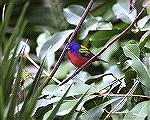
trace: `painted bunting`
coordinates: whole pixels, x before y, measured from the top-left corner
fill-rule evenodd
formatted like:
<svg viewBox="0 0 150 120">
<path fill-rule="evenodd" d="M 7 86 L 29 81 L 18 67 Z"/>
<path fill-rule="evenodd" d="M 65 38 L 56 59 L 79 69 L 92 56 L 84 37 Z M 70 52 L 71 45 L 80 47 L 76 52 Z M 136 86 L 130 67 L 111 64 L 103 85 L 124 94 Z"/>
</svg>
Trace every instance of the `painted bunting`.
<svg viewBox="0 0 150 120">
<path fill-rule="evenodd" d="M 67 47 L 69 60 L 70 60 L 73 65 L 78 68 L 80 67 L 85 63 L 91 58 L 95 55 L 87 48 L 86 47 L 75 42 L 71 42 L 69 43 L 68 43 Z M 98 61 L 102 61 L 107 62 L 98 58 L 97 58 L 93 60 L 93 62 Z"/>
</svg>

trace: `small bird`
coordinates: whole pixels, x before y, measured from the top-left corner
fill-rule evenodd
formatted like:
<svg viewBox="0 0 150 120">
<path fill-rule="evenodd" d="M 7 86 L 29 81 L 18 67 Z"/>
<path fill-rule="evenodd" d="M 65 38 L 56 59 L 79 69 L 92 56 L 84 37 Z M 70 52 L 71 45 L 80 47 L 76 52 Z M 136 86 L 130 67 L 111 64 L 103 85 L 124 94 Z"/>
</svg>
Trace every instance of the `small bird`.
<svg viewBox="0 0 150 120">
<path fill-rule="evenodd" d="M 68 55 L 69 59 L 73 65 L 77 68 L 81 67 L 81 66 L 87 62 L 88 60 L 94 56 L 94 54 L 87 48 L 86 47 L 75 42 L 71 42 L 67 45 Z M 96 61 L 100 61 L 107 62 L 98 58 L 96 58 L 92 61 L 94 62 Z"/>
</svg>

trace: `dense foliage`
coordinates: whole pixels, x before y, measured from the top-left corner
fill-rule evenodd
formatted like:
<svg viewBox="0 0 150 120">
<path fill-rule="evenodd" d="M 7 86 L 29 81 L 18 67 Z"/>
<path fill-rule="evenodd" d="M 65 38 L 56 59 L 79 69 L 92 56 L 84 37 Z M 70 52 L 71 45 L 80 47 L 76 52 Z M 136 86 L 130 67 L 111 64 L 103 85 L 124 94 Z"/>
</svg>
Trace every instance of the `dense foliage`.
<svg viewBox="0 0 150 120">
<path fill-rule="evenodd" d="M 0 2 L 1 6 L 0 41 L 0 119 L 3 120 L 26 120 L 31 119 L 35 120 L 56 119 L 72 120 L 76 119 L 83 120 L 95 120 L 102 119 L 118 120 L 122 119 L 124 120 L 135 119 L 139 120 L 150 119 L 150 1 L 144 0 L 94 0 L 94 3 L 91 8 L 79 30 L 73 40 L 74 41 L 87 47 L 94 53 L 100 53 L 100 58 L 108 62 L 108 63 L 98 62 L 88 63 L 84 69 L 79 68 L 81 71 L 75 76 L 76 69 L 69 60 L 66 54 L 60 62 L 61 63 L 57 70 L 56 63 L 61 56 L 62 52 L 75 29 L 78 25 L 86 8 L 90 1 L 90 0 L 79 1 L 75 0 L 20 0 L 11 0 L 7 1 L 3 0 Z M 73 75 L 73 78 L 66 83 L 60 86 L 60 83 Z M 53 76 L 51 71 L 55 71 L 56 68 L 57 72 Z"/>
</svg>

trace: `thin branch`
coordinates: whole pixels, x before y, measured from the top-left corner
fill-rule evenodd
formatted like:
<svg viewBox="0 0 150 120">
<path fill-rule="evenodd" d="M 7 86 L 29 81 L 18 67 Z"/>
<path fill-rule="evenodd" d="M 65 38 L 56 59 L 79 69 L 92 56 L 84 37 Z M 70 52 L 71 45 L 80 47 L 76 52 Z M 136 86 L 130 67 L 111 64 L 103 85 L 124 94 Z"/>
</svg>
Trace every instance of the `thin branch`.
<svg viewBox="0 0 150 120">
<path fill-rule="evenodd" d="M 101 78 L 105 76 L 111 75 L 114 79 L 116 79 L 118 78 L 113 75 L 115 74 L 109 73 L 104 73 L 106 74 L 102 74 L 93 76 L 88 77 L 87 80 L 92 79 L 96 79 Z"/>
<path fill-rule="evenodd" d="M 28 54 L 24 54 L 25 57 L 38 69 L 40 68 L 40 66 L 36 64 L 33 60 Z M 61 82 L 58 80 L 54 77 L 51 78 L 55 81 L 55 82 L 59 84 Z M 43 70 L 43 73 L 47 76 L 51 75 L 47 72 L 48 71 Z"/>
<path fill-rule="evenodd" d="M 70 40 L 69 38 L 68 43 L 72 41 L 73 41 L 74 38 L 76 34 L 77 34 L 83 23 L 91 8 L 94 2 L 95 1 L 91 0 L 90 1 L 88 5 L 83 14 L 79 23 L 76 27 L 74 31 L 71 35 Z M 62 60 L 64 57 L 66 53 L 67 49 L 65 48 L 67 48 L 67 44 L 66 44 L 58 60 L 50 74 L 48 78 L 45 82 L 44 85 L 45 83 L 45 87 L 47 85 L 52 78 L 56 72 L 62 61 Z"/>
<path fill-rule="evenodd" d="M 111 41 L 107 44 L 94 56 L 90 59 L 84 64 L 74 72 L 74 74 L 69 77 L 60 84 L 60 86 L 66 83 L 74 77 L 83 69 L 90 64 L 92 63 L 90 62 L 94 61 L 92 60 L 98 57 L 99 56 L 104 52 L 114 43 L 126 34 L 134 25 L 137 21 L 141 15 L 145 10 L 145 7 L 143 7 L 143 9 L 141 11 L 130 25 L 122 32 L 116 37 L 111 40 L 113 41 Z"/>
<path fill-rule="evenodd" d="M 132 94 L 134 95 L 129 95 L 126 97 L 137 97 L 146 98 L 150 99 L 150 96 L 140 95 Z M 109 96 L 116 97 L 125 97 L 127 95 L 125 94 L 109 94 Z M 106 95 L 104 94 L 101 96 L 106 96 L 107 94 Z"/>
<path fill-rule="evenodd" d="M 113 82 L 109 84 L 103 88 L 99 90 L 99 92 L 111 86 L 119 81 L 120 83 L 121 81 L 124 77 L 125 76 L 121 77 L 119 80 L 118 78 L 113 81 L 111 81 Z"/>
<path fill-rule="evenodd" d="M 104 120 L 108 120 L 107 119 L 119 106 L 124 103 L 126 98 L 129 96 L 131 96 L 138 85 L 139 81 L 137 79 L 134 84 L 127 94 L 123 97 L 125 98 L 121 98 L 123 99 L 111 110 L 105 118 Z"/>
</svg>

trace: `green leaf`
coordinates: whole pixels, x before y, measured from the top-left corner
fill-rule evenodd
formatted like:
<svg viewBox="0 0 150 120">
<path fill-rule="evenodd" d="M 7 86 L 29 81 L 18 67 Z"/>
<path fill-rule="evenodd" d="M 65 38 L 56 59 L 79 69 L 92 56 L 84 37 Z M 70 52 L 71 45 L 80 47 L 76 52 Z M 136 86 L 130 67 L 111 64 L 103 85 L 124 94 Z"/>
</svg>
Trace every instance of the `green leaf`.
<svg viewBox="0 0 150 120">
<path fill-rule="evenodd" d="M 130 5 L 130 2 L 129 1 L 119 0 L 121 1 L 117 1 L 119 2 L 113 6 L 113 11 L 115 15 L 117 18 L 118 19 L 120 19 L 124 22 L 128 24 L 131 24 L 129 23 L 133 22 L 134 18 L 136 17 L 137 13 L 136 9 L 132 9 L 134 10 L 130 13 L 130 7 L 129 9 Z"/>
<path fill-rule="evenodd" d="M 99 17 L 93 17 L 89 19 L 88 19 L 84 22 L 82 26 L 81 31 L 79 38 L 81 40 L 85 38 L 88 34 L 89 31 L 104 30 L 112 30 L 112 24 L 109 22 L 105 20 L 103 19 L 105 18 Z"/>
<path fill-rule="evenodd" d="M 47 106 L 38 107 L 38 108 L 33 116 L 34 119 L 41 119 L 42 120 L 43 117 L 45 113 L 52 109 L 53 107 L 53 105 L 52 104 L 48 104 Z M 36 107 L 37 107 L 37 106 L 36 105 Z"/>
<path fill-rule="evenodd" d="M 138 57 L 139 59 L 140 55 L 140 50 L 138 46 L 139 45 L 132 43 L 134 44 L 130 43 L 127 45 L 130 50 L 130 52 L 131 50 L 133 54 L 137 56 L 135 57 Z"/>
<path fill-rule="evenodd" d="M 91 43 L 93 46 L 98 48 L 104 46 L 108 41 L 108 40 L 118 33 L 119 33 L 119 31 L 113 30 L 107 30 L 105 31 L 99 31 L 95 33 L 95 34 L 91 36 L 89 40 L 91 41 Z"/>
<path fill-rule="evenodd" d="M 78 101 L 73 108 L 63 119 L 64 120 L 70 120 L 72 117 L 74 113 L 74 112 L 78 106 L 82 101 L 82 100 L 86 94 L 90 89 L 88 89 L 81 97 Z"/>
<path fill-rule="evenodd" d="M 39 55 L 40 58 L 43 58 L 44 57 L 46 53 L 51 53 L 51 54 L 57 51 L 64 43 L 69 36 L 73 31 L 74 30 L 65 30 L 67 31 L 58 32 L 51 36 L 50 36 L 48 40 L 46 40 L 46 41 L 41 48 Z"/>
<path fill-rule="evenodd" d="M 81 83 L 74 83 L 70 89 L 70 90 L 67 95 L 68 96 L 72 96 L 84 94 L 90 87 L 90 91 L 89 89 L 88 94 L 92 94 L 97 92 L 97 89 L 93 87 L 92 87 L 89 85 Z M 70 84 L 65 84 L 63 88 L 61 86 L 55 85 L 49 85 L 44 88 L 42 92 L 43 95 L 58 96 L 58 97 L 62 96 L 65 92 L 69 85 Z"/>
<path fill-rule="evenodd" d="M 70 6 L 64 9 L 64 15 L 68 23 L 69 23 L 73 25 L 78 25 L 79 22 L 83 13 L 85 10 L 85 8 L 81 6 L 77 5 L 70 5 Z M 85 20 L 90 19 L 88 18 L 92 18 L 93 17 L 89 14 L 86 18 Z"/>
<path fill-rule="evenodd" d="M 105 20 L 103 19 L 105 18 L 99 17 L 94 17 L 89 14 L 86 18 L 84 22 L 83 23 L 82 27 L 80 31 L 80 34 L 79 39 L 81 40 L 85 39 L 88 34 L 89 31 L 104 30 L 111 30 L 112 28 L 112 24 L 109 22 Z M 70 7 L 64 9 L 64 15 L 66 19 L 70 24 L 74 25 L 78 25 L 78 24 L 85 9 L 81 6 L 77 5 L 73 5 L 69 6 Z"/>
<path fill-rule="evenodd" d="M 127 45 L 123 47 L 123 50 L 126 56 L 132 59 L 132 64 L 131 66 L 136 70 L 137 74 L 137 78 L 141 83 L 149 88 L 150 88 L 150 76 L 148 71 L 146 67 L 140 60 L 138 57 L 138 52 L 139 52 L 137 45 L 134 45 L 134 48 L 137 48 L 135 49 L 134 50 L 132 46 L 128 45 Z M 138 51 L 136 51 L 137 49 Z"/>
<path fill-rule="evenodd" d="M 26 96 L 22 107 L 20 112 L 19 113 L 20 119 L 29 119 L 31 114 L 32 114 L 32 112 L 34 108 L 36 102 L 39 95 L 39 93 L 40 95 L 43 88 L 42 89 L 41 85 L 39 89 L 38 85 L 39 87 L 39 82 L 41 78 L 42 72 L 44 67 L 45 57 L 44 58 L 41 65 L 40 66 L 40 67 L 37 73 L 36 74 L 36 75 L 32 83 Z"/>
<path fill-rule="evenodd" d="M 148 0 L 147 11 L 147 12 L 149 15 L 150 17 L 150 0 Z"/>
<path fill-rule="evenodd" d="M 23 60 L 23 56 L 22 52 L 24 52 L 25 48 L 25 46 L 23 46 L 20 52 L 21 55 L 22 53 L 21 58 L 19 64 L 19 66 L 17 76 L 15 80 L 15 82 L 13 88 L 11 98 L 8 104 L 8 109 L 7 107 L 8 110 L 6 116 L 6 120 L 14 119 L 14 113 L 16 105 L 17 104 L 16 101 L 19 89 L 20 82 L 21 78 L 21 72 L 23 64 L 22 65 Z M 19 61 L 19 56 L 18 54 L 17 61 Z"/>
<path fill-rule="evenodd" d="M 116 101 L 117 100 L 121 99 L 119 98 L 115 98 L 117 99 L 113 99 L 106 102 L 95 107 L 84 113 L 80 116 L 82 118 L 80 119 L 87 120 L 95 120 L 99 119 L 104 111 L 104 108 L 108 105 Z"/>
<path fill-rule="evenodd" d="M 123 120 L 127 120 L 131 119 L 134 120 L 132 119 L 139 120 L 145 120 L 146 116 L 150 115 L 150 101 L 146 101 L 139 103 L 132 109 L 126 114 Z"/>
<path fill-rule="evenodd" d="M 55 74 L 55 76 L 57 79 L 61 79 L 67 77 L 67 73 L 74 69 L 75 69 L 73 65 L 71 63 L 71 61 L 70 63 L 67 59 L 67 61 L 62 62 Z"/>
<path fill-rule="evenodd" d="M 34 94 L 31 98 L 24 102 L 27 102 L 25 103 L 26 105 L 24 108 L 23 107 L 22 106 L 21 111 L 23 108 L 23 113 L 22 111 L 20 113 L 19 111 L 19 119 L 24 119 L 22 120 L 26 119 L 25 120 L 31 119 L 31 116 L 36 104 L 38 97 L 39 97 L 44 86 L 45 85 L 41 85 L 38 89 L 37 88 Z"/>
<path fill-rule="evenodd" d="M 150 31 L 147 31 L 141 38 L 139 44 L 140 48 L 142 49 L 143 48 L 150 37 Z"/>
<path fill-rule="evenodd" d="M 26 3 L 23 8 L 22 11 L 22 12 L 17 22 L 13 32 L 10 38 L 9 39 L 9 40 L 5 46 L 5 50 L 7 50 L 3 52 L 5 52 L 3 62 L 2 69 L 4 69 L 2 76 L 3 80 L 5 81 L 4 84 L 4 92 L 5 97 L 4 99 L 7 104 L 8 99 L 9 101 L 8 97 L 10 94 L 11 89 L 9 88 L 11 87 L 13 83 L 15 69 L 13 68 L 16 67 L 15 58 L 16 53 L 18 45 L 19 40 L 20 42 L 20 37 L 21 37 L 26 25 L 27 25 L 27 21 L 25 20 L 24 22 L 24 17 L 26 10 L 28 6 L 28 3 Z M 13 55 L 11 57 L 10 55 L 11 51 L 14 47 Z M 9 58 L 10 57 L 10 60 Z"/>
<path fill-rule="evenodd" d="M 40 58 L 44 56 L 40 56 L 40 52 L 43 45 L 46 41 L 48 41 L 51 36 L 49 31 L 45 31 L 45 32 L 39 35 L 37 39 L 37 45 L 38 45 L 36 49 L 36 52 L 37 58 L 38 56 L 41 61 L 43 58 Z M 48 71 L 54 63 L 55 61 L 55 54 L 50 52 L 48 52 L 46 56 L 45 65 L 46 63 L 47 69 Z"/>
<path fill-rule="evenodd" d="M 5 11 L 6 13 L 5 12 L 5 17 L 1 24 L 0 29 L 0 40 L 1 38 L 0 43 L 2 42 L 4 42 L 4 35 L 9 23 L 12 11 L 13 11 L 14 4 L 10 4 L 15 2 L 15 0 L 10 0 L 8 6 L 7 5 L 7 10 Z M 6 6 L 5 5 L 5 7 L 6 7 Z M 2 44 L 0 44 L 0 45 L 1 45 Z"/>
<path fill-rule="evenodd" d="M 148 16 L 146 16 L 144 17 L 137 22 L 137 26 L 140 31 L 146 31 L 150 29 L 150 24 L 149 26 L 150 22 L 149 24 L 150 17 Z"/>
<path fill-rule="evenodd" d="M 14 47 L 20 40 L 20 38 L 27 23 L 26 19 L 25 21 L 24 19 L 26 11 L 28 7 L 29 3 L 26 3 L 23 8 L 21 13 L 19 19 L 18 19 L 12 34 L 11 37 L 10 37 L 8 42 L 5 47 L 5 51 L 3 52 L 5 52 L 5 56 L 4 59 L 8 59 L 9 58 L 9 54 Z"/>
<path fill-rule="evenodd" d="M 150 48 L 144 47 L 145 54 L 146 53 L 150 53 Z"/>
<path fill-rule="evenodd" d="M 4 120 L 4 98 L 3 100 L 4 97 L 3 92 L 2 85 L 0 85 L 0 119 L 3 120 Z"/>
<path fill-rule="evenodd" d="M 36 41 L 37 41 L 36 53 L 37 57 L 39 57 L 41 48 L 46 41 L 51 37 L 51 35 L 49 31 L 44 31 L 46 32 L 42 33 L 38 36 Z"/>
<path fill-rule="evenodd" d="M 76 104 L 77 104 L 78 100 L 68 100 L 70 101 L 65 101 L 60 107 L 57 113 L 57 116 L 63 116 L 68 114 L 73 108 Z"/>
<path fill-rule="evenodd" d="M 130 69 L 126 71 L 125 74 L 125 78 L 128 82 L 129 81 L 136 78 L 137 76 L 137 74 L 135 70 L 131 69 Z"/>
<path fill-rule="evenodd" d="M 70 89 L 72 85 L 71 84 L 65 93 L 62 97 L 61 99 L 57 104 L 50 114 L 48 118 L 48 119 L 52 119 L 53 120 L 56 114 L 60 107 L 63 102 L 63 101 L 65 98 Z"/>
</svg>

